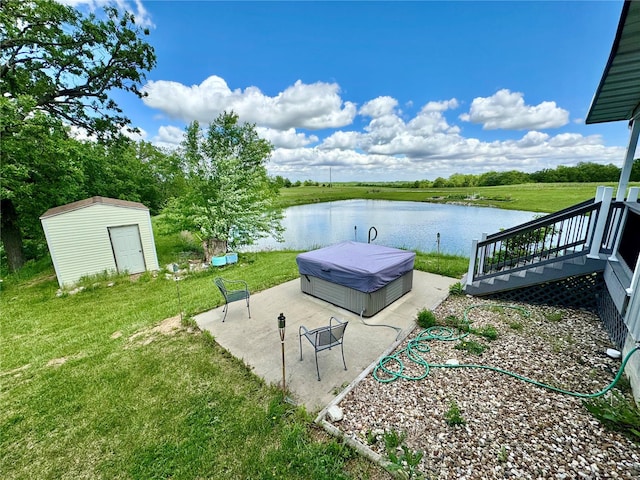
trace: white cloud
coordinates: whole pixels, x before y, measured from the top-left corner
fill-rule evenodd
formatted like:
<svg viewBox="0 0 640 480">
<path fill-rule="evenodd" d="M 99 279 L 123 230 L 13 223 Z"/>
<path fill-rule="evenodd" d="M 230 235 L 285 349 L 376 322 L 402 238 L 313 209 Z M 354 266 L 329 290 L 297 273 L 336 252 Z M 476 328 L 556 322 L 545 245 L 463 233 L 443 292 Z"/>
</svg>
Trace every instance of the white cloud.
<svg viewBox="0 0 640 480">
<path fill-rule="evenodd" d="M 294 180 L 311 178 L 322 182 L 324 168 L 333 167 L 334 180 L 338 178 L 342 181 L 361 180 L 434 179 L 439 176 L 446 177 L 454 173 L 480 174 L 492 170 L 500 171 L 513 169 L 528 172 L 565 165 L 574 165 L 579 162 L 620 163 L 624 152 L 623 147 L 605 147 L 596 136 L 584 137 L 578 134 L 561 134 L 553 137 L 541 132 L 528 132 L 519 139 L 487 142 L 472 138 L 466 138 L 456 133 L 440 133 L 425 137 L 412 136 L 410 131 L 404 131 L 385 144 L 372 145 L 365 151 L 358 151 L 354 145 L 363 141 L 358 132 L 336 132 L 317 148 L 276 149 L 268 166 L 270 173 L 285 176 Z"/>
<path fill-rule="evenodd" d="M 408 127 L 410 128 L 414 135 L 418 135 L 423 137 L 433 135 L 440 133 L 454 134 L 459 133 L 460 129 L 456 126 L 450 126 L 443 115 L 446 110 L 457 108 L 458 104 L 456 99 L 452 99 L 444 102 L 430 102 L 425 105 L 417 116 L 408 123 Z"/>
<path fill-rule="evenodd" d="M 427 137 L 415 136 L 408 133 L 403 133 L 393 138 L 390 142 L 383 144 L 372 145 L 366 150 L 370 153 L 389 155 L 406 155 L 412 157 L 426 157 L 438 154 L 447 140 L 443 135 L 435 135 Z"/>
<path fill-rule="evenodd" d="M 136 24 L 143 27 L 152 27 L 154 26 L 149 13 L 144 6 L 142 0 L 134 0 L 131 2 L 128 0 L 57 0 L 59 3 L 71 6 L 77 8 L 81 6 L 85 6 L 92 12 L 93 12 L 100 8 L 107 6 L 114 6 L 120 11 L 126 11 L 132 13 L 135 17 Z"/>
<path fill-rule="evenodd" d="M 443 112 L 447 110 L 454 109 L 458 108 L 458 99 L 453 98 L 445 101 L 438 101 L 440 102 L 433 101 L 429 102 L 422 108 L 421 113 L 439 112 Z"/>
<path fill-rule="evenodd" d="M 556 128 L 566 125 L 569 121 L 569 112 L 559 107 L 552 101 L 545 101 L 535 106 L 525 105 L 522 92 L 513 92 L 503 88 L 490 97 L 478 97 L 473 100 L 469 112 L 459 116 L 461 120 L 484 125 L 483 129 L 487 130 L 496 129 L 521 130 L 537 130 L 549 128 Z"/>
<path fill-rule="evenodd" d="M 290 149 L 295 148 L 304 147 L 313 143 L 317 143 L 319 139 L 314 135 L 307 135 L 303 133 L 296 132 L 295 128 L 290 128 L 286 130 L 278 130 L 257 126 L 256 130 L 259 136 L 271 142 L 275 148 L 286 148 Z"/>
<path fill-rule="evenodd" d="M 256 131 L 260 137 L 270 141 L 274 146 L 274 148 L 300 148 L 318 142 L 318 137 L 314 135 L 307 135 L 303 133 L 299 133 L 292 129 L 281 131 L 257 126 Z M 170 149 L 174 149 L 180 146 L 184 138 L 185 129 L 170 125 L 159 127 L 158 134 L 151 140 L 155 145 Z"/>
<path fill-rule="evenodd" d="M 184 130 L 174 126 L 162 126 L 158 129 L 158 133 L 151 141 L 154 145 L 167 150 L 174 150 L 178 148 L 183 140 L 185 131 Z"/>
<path fill-rule="evenodd" d="M 318 148 L 323 149 L 331 149 L 346 150 L 359 148 L 361 134 L 357 132 L 349 131 L 351 132 L 337 131 L 325 139 Z"/>
<path fill-rule="evenodd" d="M 364 128 L 365 132 L 362 137 L 361 144 L 362 148 L 366 149 L 370 145 L 379 145 L 386 144 L 390 142 L 399 135 L 406 131 L 406 124 L 401 118 L 396 115 L 386 115 L 386 116 L 375 118 Z"/>
<path fill-rule="evenodd" d="M 146 140 L 147 136 L 147 132 L 143 129 L 137 127 L 137 131 L 134 131 L 128 127 L 122 127 L 119 132 L 124 136 L 132 140 L 137 142 L 142 140 Z"/>
<path fill-rule="evenodd" d="M 568 113 L 551 102 L 544 102 L 536 106 L 525 106 L 523 94 L 502 90 L 491 97 L 474 99 L 468 113 L 459 118 L 483 123 L 485 128 L 527 128 L 520 138 L 488 141 L 464 136 L 461 128 L 446 117 L 462 103 L 457 98 L 427 102 L 412 117 L 399 110 L 399 101 L 389 96 L 381 96 L 364 103 L 357 113 L 369 122 L 357 128 L 353 121 L 356 111 L 355 104 L 340 98 L 338 85 L 319 82 L 308 85 L 299 81 L 273 97 L 266 96 L 256 87 L 231 90 L 223 79 L 212 75 L 199 85 L 190 87 L 174 82 L 150 82 L 145 88 L 151 95 L 143 100 L 170 116 L 189 121 L 196 119 L 207 123 L 223 110 L 235 110 L 243 121 L 254 123 L 260 136 L 272 142 L 275 148 L 267 166 L 271 175 L 283 175 L 293 180 L 310 178 L 322 181 L 324 171 L 334 166 L 334 178 L 345 180 L 386 180 L 446 177 L 454 173 L 478 174 L 491 170 L 510 170 L 533 171 L 581 162 L 620 163 L 624 153 L 623 147 L 606 147 L 599 135 L 584 136 L 578 133 L 563 132 L 554 136 L 538 130 L 552 125 L 561 126 L 568 122 Z M 184 133 L 176 127 L 162 127 L 153 141 L 158 144 L 176 146 Z M 326 130 L 313 135 L 308 131 L 320 127 Z"/>
<path fill-rule="evenodd" d="M 443 113 L 450 109 L 457 108 L 458 104 L 456 99 L 439 102 L 428 102 L 414 118 L 406 122 L 401 118 L 395 108 L 398 102 L 390 97 L 380 97 L 368 103 L 359 112 L 372 117 L 370 123 L 364 128 L 365 132 L 358 139 L 358 146 L 367 152 L 373 154 L 417 156 L 432 154 L 440 149 L 439 145 L 457 141 L 456 136 L 460 131 L 459 127 L 449 125 Z"/>
<path fill-rule="evenodd" d="M 69 131 L 69 135 L 73 138 L 79 141 L 83 142 L 87 141 L 91 141 L 93 142 L 98 140 L 97 136 L 88 132 L 85 128 L 74 125 L 68 125 Z"/>
<path fill-rule="evenodd" d="M 392 172 L 399 172 L 403 171 L 402 159 L 396 159 L 383 155 L 372 155 L 351 150 L 325 150 L 314 148 L 300 149 L 279 149 L 274 152 L 268 165 L 269 174 L 302 179 L 311 178 L 321 180 L 324 175 L 328 178 L 328 171 L 330 167 L 341 173 L 341 179 L 346 180 L 345 176 L 346 172 L 350 172 L 351 178 L 369 178 L 381 175 L 388 175 Z"/>
<path fill-rule="evenodd" d="M 151 81 L 142 88 L 147 95 L 143 100 L 147 106 L 161 110 L 170 117 L 188 122 L 195 120 L 205 123 L 211 122 L 222 112 L 232 110 L 238 114 L 241 120 L 262 126 L 282 130 L 294 128 L 315 129 L 338 128 L 352 123 L 356 113 L 356 105 L 351 102 L 344 102 L 339 95 L 340 89 L 336 83 L 317 82 L 312 84 L 304 84 L 299 80 L 274 97 L 265 96 L 257 87 L 252 86 L 242 89 L 231 90 L 223 78 L 211 76 L 198 85 L 188 87 L 178 82 L 166 81 Z"/>
<path fill-rule="evenodd" d="M 68 124 L 69 134 L 72 138 L 83 142 L 87 141 L 96 142 L 98 141 L 98 136 L 89 132 L 88 130 L 83 127 L 74 125 Z M 120 134 L 136 142 L 146 140 L 147 136 L 147 132 L 143 129 L 139 128 L 135 132 L 131 127 L 124 126 L 119 129 Z"/>
<path fill-rule="evenodd" d="M 535 131 L 531 131 L 526 134 L 522 139 L 517 142 L 518 146 L 526 148 L 528 147 L 532 147 L 541 145 L 549 139 L 549 135 L 547 134 Z"/>
<path fill-rule="evenodd" d="M 366 103 L 360 108 L 359 113 L 361 115 L 373 118 L 377 118 L 393 114 L 398 104 L 397 100 L 388 96 L 381 96 Z"/>
<path fill-rule="evenodd" d="M 601 136 L 597 135 L 593 135 L 585 137 L 581 135 L 573 133 L 564 133 L 558 135 L 554 137 L 550 143 L 551 146 L 556 147 L 569 147 L 585 145 L 602 145 L 602 140 Z"/>
</svg>

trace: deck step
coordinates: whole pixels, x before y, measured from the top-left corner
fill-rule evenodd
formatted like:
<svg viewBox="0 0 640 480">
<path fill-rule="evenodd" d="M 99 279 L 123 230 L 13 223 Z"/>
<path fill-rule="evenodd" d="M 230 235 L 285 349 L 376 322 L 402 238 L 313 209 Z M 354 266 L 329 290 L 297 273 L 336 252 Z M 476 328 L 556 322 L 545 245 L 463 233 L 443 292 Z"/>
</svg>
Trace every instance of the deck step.
<svg viewBox="0 0 640 480">
<path fill-rule="evenodd" d="M 604 259 L 591 259 L 584 255 L 571 257 L 542 265 L 532 264 L 527 268 L 514 272 L 506 273 L 465 284 L 465 293 L 480 296 L 498 292 L 512 290 L 560 280 L 574 276 L 583 275 L 604 270 L 605 263 Z"/>
</svg>

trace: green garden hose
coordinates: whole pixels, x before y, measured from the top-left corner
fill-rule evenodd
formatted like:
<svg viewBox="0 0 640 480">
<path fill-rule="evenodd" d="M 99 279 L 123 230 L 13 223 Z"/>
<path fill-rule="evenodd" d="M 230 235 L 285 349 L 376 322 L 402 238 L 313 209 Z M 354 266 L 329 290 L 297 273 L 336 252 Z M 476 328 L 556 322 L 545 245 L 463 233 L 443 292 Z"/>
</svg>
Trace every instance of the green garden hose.
<svg viewBox="0 0 640 480">
<path fill-rule="evenodd" d="M 599 392 L 588 394 L 572 392 L 549 385 L 500 368 L 482 365 L 466 364 L 429 364 L 421 355 L 430 351 L 429 342 L 434 340 L 449 341 L 459 340 L 467 336 L 469 332 L 454 336 L 454 330 L 449 327 L 435 326 L 430 327 L 419 333 L 415 339 L 410 340 L 406 347 L 392 355 L 383 357 L 373 371 L 374 378 L 381 383 L 390 383 L 400 378 L 415 381 L 423 379 L 429 374 L 430 368 L 464 368 L 483 369 L 493 371 L 510 376 L 531 384 L 560 393 L 580 398 L 594 398 L 604 395 L 613 388 L 620 378 L 631 355 L 640 349 L 639 345 L 635 347 L 625 356 L 612 383 Z M 464 310 L 464 322 L 469 325 L 468 312 L 475 308 L 508 308 L 518 310 L 523 315 L 528 317 L 529 313 L 526 309 L 517 306 L 485 304 L 487 305 L 473 305 Z M 417 376 L 411 376 L 404 373 L 404 364 L 400 358 L 401 354 L 406 354 L 407 358 L 414 363 L 420 365 L 424 368 L 423 373 Z M 386 366 L 390 364 L 396 364 L 397 370 L 392 370 Z M 377 372 L 384 372 L 389 378 L 381 378 Z"/>
</svg>

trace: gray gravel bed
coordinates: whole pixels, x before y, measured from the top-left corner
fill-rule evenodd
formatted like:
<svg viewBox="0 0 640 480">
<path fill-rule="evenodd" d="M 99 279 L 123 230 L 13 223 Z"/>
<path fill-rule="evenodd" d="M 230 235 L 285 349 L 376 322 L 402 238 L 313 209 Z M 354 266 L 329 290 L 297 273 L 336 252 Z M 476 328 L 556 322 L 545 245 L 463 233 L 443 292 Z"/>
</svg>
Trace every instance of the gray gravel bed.
<svg viewBox="0 0 640 480">
<path fill-rule="evenodd" d="M 416 381 L 400 379 L 390 383 L 381 383 L 370 374 L 339 402 L 345 418 L 333 425 L 346 435 L 367 445 L 376 434 L 379 440 L 368 447 L 384 456 L 383 432 L 392 430 L 406 434 L 405 444 L 411 449 L 425 452 L 419 468 L 426 478 L 449 479 L 499 479 L 506 478 L 559 479 L 640 478 L 640 446 L 621 434 L 606 429 L 586 411 L 580 399 L 548 390 L 493 371 L 463 368 L 432 368 L 424 379 Z M 430 352 L 422 354 L 430 364 L 440 364 L 455 358 L 461 364 L 481 364 L 500 368 L 566 390 L 587 393 L 599 392 L 611 382 L 621 363 L 610 358 L 604 352 L 612 346 L 597 317 L 589 312 L 540 306 L 522 305 L 531 315 L 527 318 L 518 310 L 482 307 L 469 310 L 469 317 L 474 328 L 491 325 L 498 331 L 499 337 L 492 341 L 472 335 L 466 338 L 487 345 L 488 349 L 479 355 L 453 349 L 458 342 L 429 341 Z M 436 315 L 440 320 L 452 315 L 461 318 L 470 305 L 496 303 L 464 297 L 450 297 L 435 310 Z M 457 404 L 466 423 L 451 427 L 444 419 L 452 401 Z M 419 376 L 425 369 L 403 358 L 406 375 Z M 421 330 L 417 328 L 407 340 L 414 339 Z"/>
</svg>

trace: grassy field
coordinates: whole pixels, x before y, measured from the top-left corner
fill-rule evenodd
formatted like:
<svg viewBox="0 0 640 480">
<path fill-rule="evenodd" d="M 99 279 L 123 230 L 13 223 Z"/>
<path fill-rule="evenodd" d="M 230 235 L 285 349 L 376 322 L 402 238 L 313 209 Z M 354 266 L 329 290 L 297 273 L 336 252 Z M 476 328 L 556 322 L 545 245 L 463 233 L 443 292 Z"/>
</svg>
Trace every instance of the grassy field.
<svg viewBox="0 0 640 480">
<path fill-rule="evenodd" d="M 211 336 L 189 326 L 189 316 L 219 306 L 223 300 L 212 285 L 214 274 L 247 279 L 253 293 L 297 277 L 296 251 L 241 254 L 239 264 L 188 275 L 177 284 L 162 272 L 158 275 L 145 274 L 133 282 L 128 277 L 98 278 L 85 281 L 80 294 L 56 296 L 57 285 L 50 262 L 44 260 L 3 279 L 0 302 L 2 356 L 0 362 L 0 479 L 161 478 L 296 479 L 385 478 L 379 468 L 311 424 L 311 413 L 283 402 L 281 392 L 253 375 L 247 366 L 221 349 Z M 467 262 L 465 258 L 419 254 L 415 267 L 458 277 L 466 270 Z M 192 256 L 197 249 L 180 236 L 156 236 L 161 265 Z M 178 287 L 182 309 L 187 319 L 179 330 L 161 329 L 164 319 L 179 316 Z"/>
<path fill-rule="evenodd" d="M 379 186 L 358 186 L 351 184 L 334 184 L 331 189 L 327 186 L 305 186 L 280 189 L 280 206 L 285 207 L 304 204 L 351 199 L 355 198 L 362 199 L 433 202 L 457 202 L 496 207 L 505 209 L 530 211 L 547 213 L 556 211 L 594 197 L 598 183 L 558 183 L 556 184 L 532 184 L 485 187 L 452 188 L 432 189 L 395 188 Z M 615 188 L 616 184 L 605 184 Z M 637 182 L 631 186 L 640 186 Z"/>
</svg>

